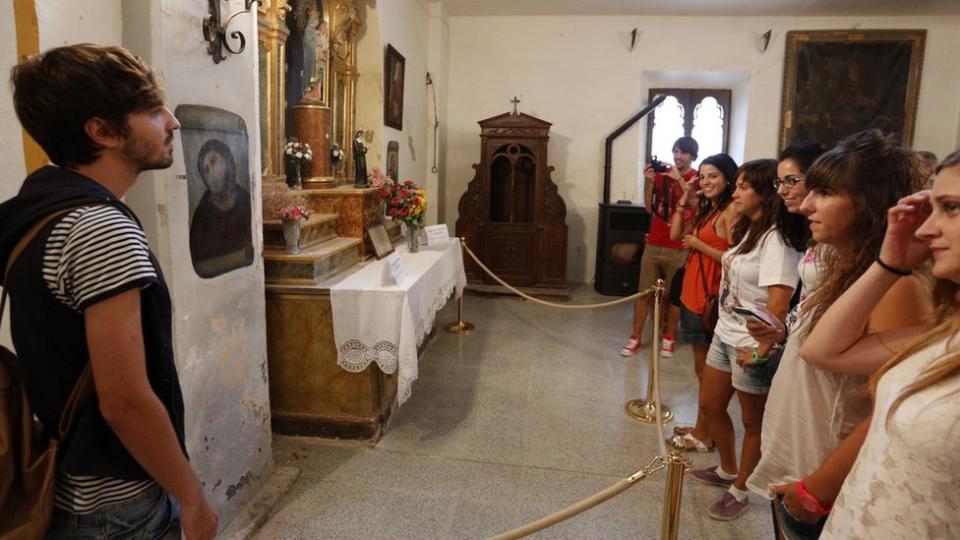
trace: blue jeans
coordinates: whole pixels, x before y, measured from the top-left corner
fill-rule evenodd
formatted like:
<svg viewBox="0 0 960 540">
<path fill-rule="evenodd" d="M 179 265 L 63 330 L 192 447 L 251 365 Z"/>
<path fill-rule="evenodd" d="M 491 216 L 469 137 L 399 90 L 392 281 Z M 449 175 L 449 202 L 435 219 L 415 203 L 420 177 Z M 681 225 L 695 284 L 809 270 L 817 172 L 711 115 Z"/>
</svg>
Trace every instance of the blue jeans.
<svg viewBox="0 0 960 540">
<path fill-rule="evenodd" d="M 109 539 L 138 540 L 180 540 L 179 504 L 158 485 L 154 485 L 143 493 L 129 500 L 103 506 L 88 514 L 76 514 L 55 508 L 51 522 L 45 538 L 56 540 L 105 540 Z"/>
<path fill-rule="evenodd" d="M 819 538 L 826 521 L 827 517 L 823 517 L 816 523 L 812 524 L 801 522 L 794 517 L 785 506 L 783 502 L 782 496 L 778 496 L 774 501 L 775 510 L 778 514 L 782 535 L 788 540 L 815 540 Z"/>
</svg>

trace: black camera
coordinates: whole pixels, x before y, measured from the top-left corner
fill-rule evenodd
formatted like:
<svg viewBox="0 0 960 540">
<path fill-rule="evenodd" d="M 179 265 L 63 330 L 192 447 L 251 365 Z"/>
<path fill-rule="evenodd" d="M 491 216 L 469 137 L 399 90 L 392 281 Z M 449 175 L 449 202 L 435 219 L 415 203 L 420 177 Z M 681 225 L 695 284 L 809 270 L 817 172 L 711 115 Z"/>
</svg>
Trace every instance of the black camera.
<svg viewBox="0 0 960 540">
<path fill-rule="evenodd" d="M 657 159 L 657 156 L 653 156 L 651 160 L 649 165 L 652 170 L 656 173 L 664 173 L 668 171 L 668 166 L 661 161 Z"/>
</svg>

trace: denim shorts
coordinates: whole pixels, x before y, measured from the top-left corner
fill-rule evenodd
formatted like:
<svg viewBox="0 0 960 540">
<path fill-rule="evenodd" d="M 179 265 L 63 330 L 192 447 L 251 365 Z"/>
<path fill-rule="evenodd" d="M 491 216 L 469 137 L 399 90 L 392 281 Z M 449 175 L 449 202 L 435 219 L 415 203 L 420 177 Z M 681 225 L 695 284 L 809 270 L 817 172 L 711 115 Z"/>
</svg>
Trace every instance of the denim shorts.
<svg viewBox="0 0 960 540">
<path fill-rule="evenodd" d="M 717 335 L 714 335 L 706 360 L 706 365 L 718 370 L 731 374 L 733 388 L 746 393 L 759 395 L 768 393 L 775 373 L 779 364 L 782 350 L 776 350 L 769 360 L 761 364 L 740 366 L 736 362 L 739 351 L 733 346 L 722 342 Z"/>
<path fill-rule="evenodd" d="M 157 484 L 131 499 L 103 506 L 88 514 L 76 514 L 55 508 L 45 539 L 66 540 L 93 540 L 119 538 L 126 540 L 180 540 L 179 504 Z"/>
<path fill-rule="evenodd" d="M 691 311 L 681 304 L 680 307 L 681 312 L 680 319 L 680 324 L 684 339 L 687 343 L 696 344 L 711 344 L 711 335 L 703 325 L 701 315 Z"/>
</svg>

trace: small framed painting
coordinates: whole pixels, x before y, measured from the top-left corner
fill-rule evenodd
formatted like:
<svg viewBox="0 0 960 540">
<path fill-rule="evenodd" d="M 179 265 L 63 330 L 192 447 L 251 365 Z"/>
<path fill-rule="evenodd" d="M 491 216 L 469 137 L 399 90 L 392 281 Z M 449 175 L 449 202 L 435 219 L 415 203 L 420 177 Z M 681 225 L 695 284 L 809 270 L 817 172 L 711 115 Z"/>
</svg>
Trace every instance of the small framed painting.
<svg viewBox="0 0 960 540">
<path fill-rule="evenodd" d="M 399 145 L 398 141 L 389 141 L 387 145 L 386 168 L 386 175 L 391 178 L 395 182 L 399 182 L 398 162 L 399 158 Z"/>
<path fill-rule="evenodd" d="M 405 59 L 395 48 L 388 44 L 385 59 L 384 79 L 385 85 L 384 98 L 384 122 L 387 126 L 402 130 Z"/>
<path fill-rule="evenodd" d="M 379 260 L 387 256 L 394 251 L 394 247 L 387 231 L 383 223 L 378 223 L 367 228 L 367 233 L 370 239 L 376 258 Z"/>
</svg>

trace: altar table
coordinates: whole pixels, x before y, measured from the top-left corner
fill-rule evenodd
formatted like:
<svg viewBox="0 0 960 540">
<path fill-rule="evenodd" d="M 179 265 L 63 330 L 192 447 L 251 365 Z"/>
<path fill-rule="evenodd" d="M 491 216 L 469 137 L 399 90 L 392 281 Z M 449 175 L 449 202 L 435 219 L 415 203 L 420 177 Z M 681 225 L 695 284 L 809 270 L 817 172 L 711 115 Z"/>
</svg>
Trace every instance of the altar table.
<svg viewBox="0 0 960 540">
<path fill-rule="evenodd" d="M 401 404 L 411 395 L 411 387 L 418 374 L 418 347 L 430 332 L 436 315 L 454 291 L 459 298 L 466 284 L 461 247 L 457 238 L 452 238 L 446 246 L 422 246 L 417 253 L 409 253 L 405 244 L 398 246 L 397 251 L 407 275 L 403 282 L 395 285 L 382 285 L 386 271 L 387 259 L 374 261 L 330 288 L 334 335 L 337 352 L 337 364 L 348 372 L 361 372 L 375 362 L 385 374 L 397 373 L 397 403 Z"/>
</svg>

